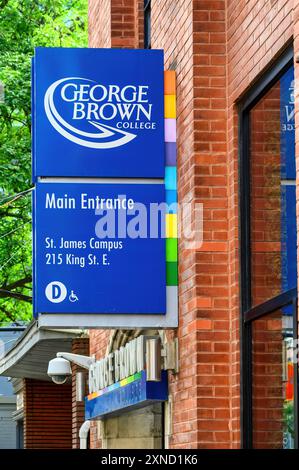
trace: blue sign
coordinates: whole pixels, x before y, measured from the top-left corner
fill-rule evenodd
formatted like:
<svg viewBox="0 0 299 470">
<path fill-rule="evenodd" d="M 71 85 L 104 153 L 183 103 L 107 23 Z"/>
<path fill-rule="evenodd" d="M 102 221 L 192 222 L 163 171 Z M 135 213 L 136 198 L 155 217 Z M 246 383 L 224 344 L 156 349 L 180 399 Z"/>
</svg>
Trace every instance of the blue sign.
<svg viewBox="0 0 299 470">
<path fill-rule="evenodd" d="M 163 51 L 155 50 L 82 49 L 60 48 L 37 48 L 33 62 L 33 111 L 33 180 L 39 176 L 48 177 L 139 177 L 164 178 L 164 62 Z"/>
<path fill-rule="evenodd" d="M 146 382 L 146 372 L 144 371 L 138 374 L 138 378 L 123 386 L 122 387 L 120 382 L 111 386 L 112 390 L 105 393 L 97 397 L 93 398 L 86 397 L 85 402 L 85 419 L 100 419 L 105 416 L 120 414 L 120 412 L 127 412 L 137 408 L 146 406 L 156 402 L 166 401 L 168 398 L 168 390 L 167 371 L 161 371 L 161 382 Z"/>
<path fill-rule="evenodd" d="M 295 113 L 294 68 L 292 67 L 280 78 L 280 112 L 281 128 L 280 139 L 281 161 L 281 179 L 289 179 L 296 180 L 295 151 Z"/>
<path fill-rule="evenodd" d="M 164 229 L 165 231 L 165 217 L 158 206 L 165 201 L 165 189 L 163 184 L 98 184 L 92 183 L 38 183 L 34 193 L 34 306 L 35 314 L 46 313 L 166 314 L 166 263 Z"/>
<path fill-rule="evenodd" d="M 281 197 L 282 211 L 281 222 L 282 228 L 281 232 L 282 254 L 282 290 L 283 292 L 296 287 L 297 271 L 297 259 L 296 252 L 297 242 L 296 219 L 296 185 L 282 185 L 281 190 Z M 292 311 L 292 306 L 288 309 Z"/>
</svg>

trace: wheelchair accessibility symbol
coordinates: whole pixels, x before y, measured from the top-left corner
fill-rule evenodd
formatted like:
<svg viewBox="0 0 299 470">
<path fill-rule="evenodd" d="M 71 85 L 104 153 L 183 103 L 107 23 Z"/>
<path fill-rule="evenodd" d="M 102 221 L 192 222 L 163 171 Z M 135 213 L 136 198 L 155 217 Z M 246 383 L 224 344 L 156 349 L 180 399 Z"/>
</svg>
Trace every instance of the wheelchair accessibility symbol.
<svg viewBox="0 0 299 470">
<path fill-rule="evenodd" d="M 76 294 L 75 294 L 73 290 L 71 290 L 71 294 L 69 296 L 69 301 L 71 302 L 75 302 L 79 301 L 79 300 Z"/>
</svg>

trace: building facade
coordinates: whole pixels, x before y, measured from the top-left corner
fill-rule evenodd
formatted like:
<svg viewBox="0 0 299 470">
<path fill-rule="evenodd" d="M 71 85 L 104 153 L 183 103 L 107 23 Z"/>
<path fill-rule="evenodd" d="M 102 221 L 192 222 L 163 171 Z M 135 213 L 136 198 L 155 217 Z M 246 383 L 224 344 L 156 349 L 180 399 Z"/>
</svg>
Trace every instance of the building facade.
<svg viewBox="0 0 299 470">
<path fill-rule="evenodd" d="M 298 104 L 296 100 L 296 83 L 299 67 L 296 61 L 299 29 L 299 5 L 291 0 L 122 0 L 89 0 L 89 47 L 144 48 L 163 49 L 165 54 L 165 70 L 175 70 L 177 83 L 178 189 L 179 202 L 191 201 L 203 204 L 203 243 L 199 249 L 185 249 L 179 239 L 179 328 L 166 333 L 166 338 L 179 338 L 179 373 L 169 374 L 169 401 L 160 410 L 149 410 L 151 427 L 139 433 L 138 416 L 129 416 L 91 423 L 91 448 L 128 446 L 128 439 L 142 439 L 134 445 L 143 447 L 147 432 L 157 440 L 148 445 L 160 447 L 187 448 L 297 447 L 296 397 L 297 367 L 293 367 L 290 355 L 296 336 L 297 309 L 296 203 L 295 142 L 297 149 Z M 100 358 L 106 355 L 116 334 L 126 335 L 104 330 L 91 330 L 90 335 L 90 353 Z"/>
<path fill-rule="evenodd" d="M 63 351 L 69 353 L 88 355 L 89 351 L 89 340 L 85 332 L 81 330 L 61 331 L 39 329 L 37 321 L 33 321 L 24 329 L 17 332 L 19 337 L 15 339 L 5 351 L 1 351 L 0 362 L 1 383 L 11 377 L 11 397 L 0 397 L 1 410 L 4 416 L 0 421 L 5 420 L 5 433 L 1 425 L 1 448 L 50 449 L 61 449 L 80 448 L 80 440 L 79 431 L 84 421 L 84 404 L 82 400 L 77 400 L 76 389 L 76 374 L 81 371 L 80 367 L 73 365 L 72 370 L 72 375 L 62 386 L 53 383 L 47 373 L 49 361 L 55 357 L 57 353 Z"/>
<path fill-rule="evenodd" d="M 12 387 L 7 378 L 2 376 L 0 379 L 0 449 L 11 448 L 13 449 L 16 448 L 16 436 L 17 438 L 16 426 L 13 420 L 12 416 L 16 409 L 16 400 L 14 396 Z"/>
<path fill-rule="evenodd" d="M 20 435 L 19 431 L 20 423 L 16 418 L 18 411 L 18 403 L 15 394 L 15 389 L 13 381 L 8 377 L 0 377 L 0 449 L 14 449 L 22 447 L 22 440 L 19 439 Z M 1 357 L 7 351 L 11 348 L 21 334 L 24 328 L 12 325 L 10 326 L 0 328 L 0 353 Z"/>
<path fill-rule="evenodd" d="M 298 384 L 297 219 L 298 215 L 296 162 L 299 158 L 298 141 L 299 3 L 289 0 L 89 0 L 89 46 L 99 48 L 148 48 L 165 50 L 165 69 L 176 74 L 178 201 L 203 205 L 202 243 L 195 247 L 186 246 L 182 239 L 178 239 L 179 327 L 173 330 L 60 330 L 43 327 L 36 320 L 29 325 L 15 345 L 0 358 L 0 375 L 12 377 L 17 398 L 17 409 L 14 415 L 27 448 L 78 448 L 107 449 L 124 448 L 171 449 L 298 448 Z M 53 384 L 47 374 L 48 362 L 61 352 L 92 356 L 99 360 L 107 358 L 141 336 L 160 339 L 168 376 L 167 400 L 147 403 L 137 409 L 123 409 L 99 419 L 86 419 L 83 402 L 78 393 L 80 366 L 72 365 L 72 378 L 64 385 Z"/>
</svg>

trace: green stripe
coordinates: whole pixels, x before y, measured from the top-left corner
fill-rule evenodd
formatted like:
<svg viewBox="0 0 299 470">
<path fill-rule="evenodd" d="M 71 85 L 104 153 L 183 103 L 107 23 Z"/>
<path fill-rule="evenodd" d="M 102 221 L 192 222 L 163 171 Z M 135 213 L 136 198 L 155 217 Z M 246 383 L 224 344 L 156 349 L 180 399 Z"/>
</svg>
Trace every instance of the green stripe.
<svg viewBox="0 0 299 470">
<path fill-rule="evenodd" d="M 178 263 L 176 262 L 166 262 L 166 282 L 167 286 L 177 286 L 178 284 Z"/>
<path fill-rule="evenodd" d="M 177 262 L 178 258 L 178 240 L 175 238 L 167 238 L 166 241 L 166 261 L 169 262 Z"/>
</svg>

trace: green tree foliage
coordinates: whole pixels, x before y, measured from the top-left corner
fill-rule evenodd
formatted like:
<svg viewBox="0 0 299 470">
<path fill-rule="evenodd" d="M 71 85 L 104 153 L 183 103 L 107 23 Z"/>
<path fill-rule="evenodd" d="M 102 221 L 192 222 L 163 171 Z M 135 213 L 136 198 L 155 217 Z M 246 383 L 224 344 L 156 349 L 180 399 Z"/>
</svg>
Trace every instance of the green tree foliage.
<svg viewBox="0 0 299 470">
<path fill-rule="evenodd" d="M 31 61 L 36 46 L 59 47 L 87 47 L 87 0 L 0 0 L 0 322 L 22 321 L 30 319 L 32 314 L 32 289 L 31 266 L 32 262 L 31 245 L 31 199 L 32 191 L 28 190 L 32 187 L 31 178 Z"/>
</svg>

